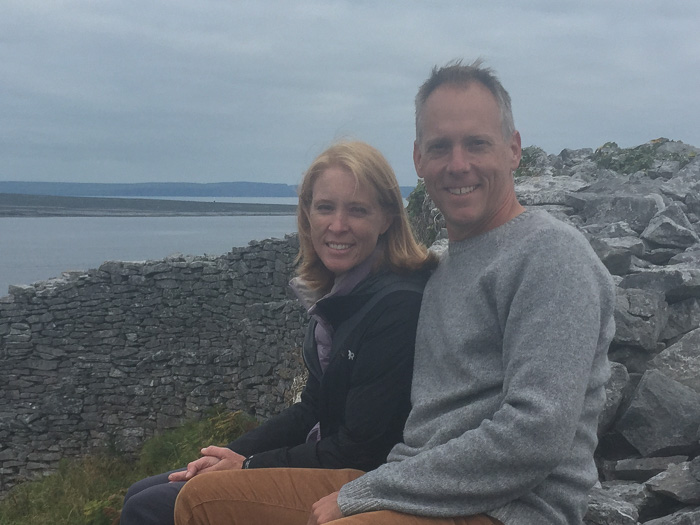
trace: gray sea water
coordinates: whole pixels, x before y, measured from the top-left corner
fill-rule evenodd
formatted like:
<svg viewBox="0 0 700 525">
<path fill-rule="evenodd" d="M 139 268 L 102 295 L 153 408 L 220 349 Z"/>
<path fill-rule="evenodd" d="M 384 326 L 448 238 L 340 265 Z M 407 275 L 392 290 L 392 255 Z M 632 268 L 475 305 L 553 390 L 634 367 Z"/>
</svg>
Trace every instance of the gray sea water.
<svg viewBox="0 0 700 525">
<path fill-rule="evenodd" d="M 234 247 L 247 245 L 249 241 L 283 237 L 296 231 L 296 216 L 207 216 L 203 217 L 14 217 L 0 217 L 0 296 L 6 296 L 9 284 L 28 284 L 60 276 L 62 271 L 95 269 L 108 260 L 131 261 L 158 260 L 175 253 L 190 255 L 222 255 Z"/>
</svg>

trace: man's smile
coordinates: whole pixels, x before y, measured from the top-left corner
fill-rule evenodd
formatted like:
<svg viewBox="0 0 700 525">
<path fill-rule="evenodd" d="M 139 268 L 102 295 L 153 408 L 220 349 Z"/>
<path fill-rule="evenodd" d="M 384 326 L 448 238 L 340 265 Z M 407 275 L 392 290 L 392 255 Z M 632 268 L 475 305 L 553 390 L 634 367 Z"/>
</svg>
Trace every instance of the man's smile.
<svg viewBox="0 0 700 525">
<path fill-rule="evenodd" d="M 455 195 L 459 195 L 468 194 L 474 191 L 477 187 L 478 186 L 464 186 L 466 187 L 452 188 L 447 188 L 448 192 Z"/>
</svg>

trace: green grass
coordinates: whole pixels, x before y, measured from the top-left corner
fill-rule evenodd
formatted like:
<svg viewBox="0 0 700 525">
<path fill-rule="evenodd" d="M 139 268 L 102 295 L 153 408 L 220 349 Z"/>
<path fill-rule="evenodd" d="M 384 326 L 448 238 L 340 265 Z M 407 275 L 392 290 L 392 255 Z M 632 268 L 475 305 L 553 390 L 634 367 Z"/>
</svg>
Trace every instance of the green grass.
<svg viewBox="0 0 700 525">
<path fill-rule="evenodd" d="M 183 466 L 199 456 L 199 449 L 210 444 L 224 445 L 256 425 L 254 419 L 240 412 L 231 413 L 221 409 L 215 409 L 200 421 L 188 423 L 181 427 L 152 438 L 145 443 L 137 460 L 130 460 L 114 454 L 104 453 L 91 455 L 81 459 L 63 460 L 59 465 L 58 471 L 38 481 L 27 482 L 14 487 L 0 503 L 0 525 L 106 525 L 117 523 L 124 495 L 131 484 L 145 477 Z"/>
</svg>

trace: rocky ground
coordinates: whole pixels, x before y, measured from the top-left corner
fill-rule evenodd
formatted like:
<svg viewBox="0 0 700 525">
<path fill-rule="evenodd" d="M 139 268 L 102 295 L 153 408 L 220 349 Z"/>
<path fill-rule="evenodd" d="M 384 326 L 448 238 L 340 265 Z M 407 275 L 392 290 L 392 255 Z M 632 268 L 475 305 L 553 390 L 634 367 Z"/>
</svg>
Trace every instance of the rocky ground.
<svg viewBox="0 0 700 525">
<path fill-rule="evenodd" d="M 591 493 L 586 523 L 590 525 L 687 525 L 700 524 L 700 148 L 660 138 L 635 148 L 623 149 L 611 142 L 598 149 L 564 150 L 558 155 L 549 155 L 537 148 L 526 148 L 516 176 L 516 190 L 523 205 L 544 208 L 583 232 L 617 282 L 616 334 L 609 352 L 613 373 L 607 387 L 608 401 L 599 423 L 600 442 L 596 455 L 601 483 Z M 430 237 L 441 237 L 443 222 L 439 212 L 426 200 L 416 218 Z M 447 241 L 437 240 L 437 250 Z M 413 201 L 414 210 L 422 207 Z"/>
</svg>

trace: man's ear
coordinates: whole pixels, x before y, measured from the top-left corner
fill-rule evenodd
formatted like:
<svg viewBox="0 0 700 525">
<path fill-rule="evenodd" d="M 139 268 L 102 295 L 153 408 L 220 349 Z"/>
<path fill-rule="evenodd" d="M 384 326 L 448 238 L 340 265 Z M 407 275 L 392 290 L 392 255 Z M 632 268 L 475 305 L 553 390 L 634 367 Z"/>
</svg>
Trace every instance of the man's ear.
<svg viewBox="0 0 700 525">
<path fill-rule="evenodd" d="M 414 165 L 418 178 L 423 178 L 421 174 L 420 164 L 421 162 L 422 156 L 419 145 L 417 139 L 414 143 L 413 155 Z"/>
<path fill-rule="evenodd" d="M 511 160 L 511 170 L 514 171 L 517 169 L 520 164 L 522 152 L 521 143 L 521 137 L 517 129 L 513 134 L 511 138 L 510 149 L 512 155 Z"/>
</svg>

